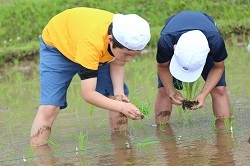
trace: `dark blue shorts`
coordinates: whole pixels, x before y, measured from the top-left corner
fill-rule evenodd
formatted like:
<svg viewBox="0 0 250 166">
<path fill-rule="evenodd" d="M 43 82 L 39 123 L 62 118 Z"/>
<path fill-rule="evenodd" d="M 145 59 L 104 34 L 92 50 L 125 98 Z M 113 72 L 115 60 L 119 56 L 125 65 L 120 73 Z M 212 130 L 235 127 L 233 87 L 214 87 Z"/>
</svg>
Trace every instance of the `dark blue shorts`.
<svg viewBox="0 0 250 166">
<path fill-rule="evenodd" d="M 67 108 L 67 102 L 66 98 L 67 90 L 71 82 L 73 77 L 80 71 L 82 67 L 78 64 L 73 62 L 68 59 L 55 48 L 48 45 L 43 42 L 41 35 L 40 38 L 40 94 L 40 105 L 51 105 L 58 106 L 62 109 Z M 109 64 L 98 67 L 98 72 L 96 90 L 98 92 L 105 96 L 113 96 L 114 94 L 113 87 L 110 75 L 109 68 Z M 124 82 L 124 91 L 125 95 L 129 95 L 129 90 L 126 84 Z"/>
<path fill-rule="evenodd" d="M 201 74 L 204 80 L 206 80 L 209 72 L 210 72 L 211 68 L 213 67 L 214 63 L 211 56 L 208 56 L 206 62 L 206 63 L 203 69 L 202 74 Z M 181 81 L 175 78 L 173 78 L 173 84 L 176 89 L 181 90 L 183 88 L 182 83 Z M 225 68 L 221 78 L 217 84 L 216 86 L 226 86 L 225 73 Z M 163 87 L 163 85 L 160 79 L 159 74 L 158 76 L 158 88 Z"/>
</svg>

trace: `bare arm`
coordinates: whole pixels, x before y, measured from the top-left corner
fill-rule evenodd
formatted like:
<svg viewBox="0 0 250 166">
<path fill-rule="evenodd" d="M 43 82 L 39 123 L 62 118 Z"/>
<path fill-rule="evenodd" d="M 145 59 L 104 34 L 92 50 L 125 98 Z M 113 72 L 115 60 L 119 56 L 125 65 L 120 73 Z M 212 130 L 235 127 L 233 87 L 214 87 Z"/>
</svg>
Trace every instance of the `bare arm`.
<svg viewBox="0 0 250 166">
<path fill-rule="evenodd" d="M 166 91 L 172 103 L 175 104 L 179 105 L 182 104 L 183 99 L 184 100 L 181 94 L 174 88 L 173 83 L 173 77 L 170 72 L 169 67 L 170 61 L 168 61 L 168 62 L 160 64 L 158 63 L 157 67 L 159 75 Z"/>
<path fill-rule="evenodd" d="M 124 68 L 125 62 L 120 61 L 116 60 L 114 60 L 114 61 L 110 63 L 110 74 L 113 85 L 115 95 L 116 94 L 124 94 L 123 83 L 124 85 L 124 80 L 125 70 Z"/>
<path fill-rule="evenodd" d="M 216 86 L 220 79 L 223 73 L 224 69 L 224 61 L 220 61 L 222 62 L 214 62 L 214 65 L 210 71 L 207 78 L 205 83 L 201 91 L 198 95 L 196 99 L 197 101 L 198 99 L 199 103 L 196 107 L 197 108 L 199 108 L 203 106 L 206 98 L 213 88 Z"/>
<path fill-rule="evenodd" d="M 125 71 L 125 67 L 124 69 L 125 62 L 117 60 L 114 60 L 114 61 L 110 63 L 110 73 L 113 86 L 114 92 L 114 96 L 121 100 L 125 100 L 128 101 L 127 97 L 124 94 L 124 81 Z"/>
<path fill-rule="evenodd" d="M 96 85 L 97 79 L 95 76 L 95 78 L 91 78 L 87 79 L 81 81 L 81 87 L 83 99 L 89 103 L 99 107 L 102 108 L 114 111 L 121 112 L 131 119 L 140 119 L 141 115 L 142 115 L 138 109 L 137 107 L 130 103 L 127 103 L 111 99 L 108 98 L 99 93 L 94 89 L 96 89 Z"/>
<path fill-rule="evenodd" d="M 167 93 L 168 93 L 169 90 L 174 89 L 173 82 L 173 78 L 170 72 L 169 67 L 170 62 L 168 61 L 169 62 L 159 64 L 159 62 L 157 66 L 158 72 L 158 73 L 165 88 Z"/>
</svg>

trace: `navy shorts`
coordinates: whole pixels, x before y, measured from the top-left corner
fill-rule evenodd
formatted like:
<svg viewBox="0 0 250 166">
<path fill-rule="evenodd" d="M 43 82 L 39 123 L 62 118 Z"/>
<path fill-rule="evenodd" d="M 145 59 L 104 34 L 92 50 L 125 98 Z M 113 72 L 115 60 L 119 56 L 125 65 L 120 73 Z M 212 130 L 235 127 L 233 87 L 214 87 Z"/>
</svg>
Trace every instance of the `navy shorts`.
<svg viewBox="0 0 250 166">
<path fill-rule="evenodd" d="M 41 36 L 40 37 L 40 90 L 40 105 L 51 105 L 58 106 L 62 109 L 67 108 L 67 99 L 66 101 L 67 90 L 71 82 L 73 77 L 80 71 L 82 66 L 69 60 L 54 47 L 45 44 Z M 97 80 L 96 91 L 107 97 L 108 96 L 113 96 L 114 94 L 113 87 L 110 75 L 109 69 L 109 64 L 98 67 L 98 73 Z M 125 95 L 129 95 L 129 90 L 126 84 L 124 82 L 124 91 Z"/>
<path fill-rule="evenodd" d="M 201 74 L 204 80 L 206 80 L 208 75 L 208 74 L 213 66 L 214 64 L 213 60 L 211 56 L 208 56 L 206 62 L 206 63 L 203 69 L 202 74 Z M 173 84 L 176 89 L 181 90 L 183 88 L 182 83 L 181 81 L 175 78 L 173 78 Z M 225 68 L 224 71 L 222 75 L 220 80 L 219 81 L 216 86 L 226 86 L 225 73 Z M 158 88 L 163 87 L 163 85 L 160 79 L 159 74 L 158 76 Z"/>
</svg>

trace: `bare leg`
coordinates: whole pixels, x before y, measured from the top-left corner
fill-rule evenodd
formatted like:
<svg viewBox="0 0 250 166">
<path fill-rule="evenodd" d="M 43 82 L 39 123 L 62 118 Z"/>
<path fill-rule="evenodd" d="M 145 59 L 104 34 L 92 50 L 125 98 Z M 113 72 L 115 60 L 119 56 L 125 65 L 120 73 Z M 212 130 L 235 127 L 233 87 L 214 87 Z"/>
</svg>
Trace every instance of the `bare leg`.
<svg viewBox="0 0 250 166">
<path fill-rule="evenodd" d="M 110 111 L 109 114 L 109 120 L 111 129 L 113 132 L 116 131 L 122 131 L 127 130 L 128 126 L 128 119 L 123 113 L 112 111 Z M 117 99 L 113 96 L 108 97 L 115 100 Z"/>
<path fill-rule="evenodd" d="M 167 94 L 164 88 L 165 87 L 160 87 L 162 88 L 158 88 L 158 91 L 155 104 L 155 122 L 157 125 L 164 124 L 168 123 L 169 121 L 172 110 L 172 103 L 171 103 Z"/>
<path fill-rule="evenodd" d="M 128 118 L 123 114 L 119 112 L 111 111 L 109 113 L 109 118 L 110 126 L 113 132 L 114 131 L 122 131 L 127 130 L 128 126 Z"/>
<path fill-rule="evenodd" d="M 231 111 L 229 99 L 226 88 L 225 86 L 217 86 L 219 87 L 215 87 L 210 93 L 212 98 L 212 103 L 213 111 L 214 115 L 218 118 L 225 118 L 230 117 L 231 113 Z"/>
<path fill-rule="evenodd" d="M 41 146 L 47 144 L 47 139 L 49 139 L 52 125 L 59 112 L 60 108 L 56 106 L 48 105 L 41 105 L 38 110 L 37 114 L 34 120 L 31 130 L 30 141 L 30 145 L 33 146 Z"/>
<path fill-rule="evenodd" d="M 35 160 L 36 161 L 36 165 L 39 166 L 49 165 L 53 165 L 57 163 L 56 159 L 54 155 L 52 155 L 53 152 L 50 147 L 46 144 L 47 145 L 40 146 L 35 148 L 35 155 L 38 156 Z"/>
</svg>

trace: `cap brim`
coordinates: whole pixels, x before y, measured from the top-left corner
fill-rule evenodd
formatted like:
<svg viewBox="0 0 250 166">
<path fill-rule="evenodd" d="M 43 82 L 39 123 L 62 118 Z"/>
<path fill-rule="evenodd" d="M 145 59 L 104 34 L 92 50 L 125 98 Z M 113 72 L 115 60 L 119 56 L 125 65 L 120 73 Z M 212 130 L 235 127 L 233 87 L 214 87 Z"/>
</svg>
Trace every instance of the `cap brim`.
<svg viewBox="0 0 250 166">
<path fill-rule="evenodd" d="M 191 72 L 189 71 L 187 71 L 181 68 L 181 66 L 179 66 L 176 60 L 175 56 L 173 56 L 170 63 L 170 73 L 177 79 L 184 82 L 193 82 L 197 80 L 200 76 L 202 72 L 204 65 L 200 67 L 200 68 L 196 70 Z"/>
</svg>

